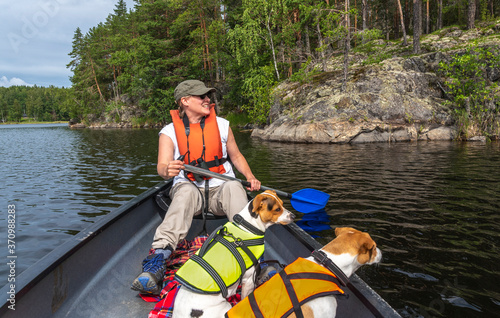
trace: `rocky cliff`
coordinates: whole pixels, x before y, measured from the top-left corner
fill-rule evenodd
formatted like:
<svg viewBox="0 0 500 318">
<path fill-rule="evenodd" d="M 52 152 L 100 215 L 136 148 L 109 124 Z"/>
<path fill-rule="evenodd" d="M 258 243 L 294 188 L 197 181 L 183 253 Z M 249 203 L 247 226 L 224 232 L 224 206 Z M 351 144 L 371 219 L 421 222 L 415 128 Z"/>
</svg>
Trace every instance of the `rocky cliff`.
<svg viewBox="0 0 500 318">
<path fill-rule="evenodd" d="M 449 107 L 444 103 L 447 97 L 444 79 L 438 76 L 439 61 L 449 62 L 452 56 L 463 51 L 466 44 L 475 39 L 481 39 L 481 46 L 498 46 L 500 41 L 496 35 L 500 30 L 500 24 L 482 31 L 476 30 L 465 32 L 457 28 L 451 28 L 428 36 L 422 39 L 422 45 L 428 53 L 416 56 L 388 58 L 379 63 L 365 65 L 366 56 L 355 54 L 349 58 L 355 62 L 349 67 L 348 80 L 345 91 L 341 90 L 343 73 L 332 65 L 332 70 L 315 75 L 308 82 L 303 84 L 288 82 L 280 84 L 275 91 L 275 99 L 270 111 L 270 124 L 262 129 L 254 129 L 252 136 L 260 139 L 278 141 L 316 143 L 341 143 L 388 142 L 426 140 L 453 140 L 456 136 L 456 131 Z M 379 40 L 371 43 L 383 50 L 390 51 L 401 44 Z M 488 76 L 490 81 L 494 82 L 499 80 L 499 70 L 490 70 Z M 475 136 L 471 139 L 485 140 L 483 136 Z"/>
</svg>

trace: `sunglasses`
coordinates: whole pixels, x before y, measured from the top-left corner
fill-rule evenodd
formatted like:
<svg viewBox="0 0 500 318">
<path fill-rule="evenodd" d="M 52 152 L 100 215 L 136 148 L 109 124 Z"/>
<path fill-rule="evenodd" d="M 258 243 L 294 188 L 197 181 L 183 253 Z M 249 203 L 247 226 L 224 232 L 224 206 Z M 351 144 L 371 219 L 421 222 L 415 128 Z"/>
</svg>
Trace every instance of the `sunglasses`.
<svg viewBox="0 0 500 318">
<path fill-rule="evenodd" d="M 203 101 L 207 95 L 210 99 L 210 97 L 208 93 L 207 94 L 199 95 L 193 95 L 196 96 L 202 99 Z"/>
</svg>

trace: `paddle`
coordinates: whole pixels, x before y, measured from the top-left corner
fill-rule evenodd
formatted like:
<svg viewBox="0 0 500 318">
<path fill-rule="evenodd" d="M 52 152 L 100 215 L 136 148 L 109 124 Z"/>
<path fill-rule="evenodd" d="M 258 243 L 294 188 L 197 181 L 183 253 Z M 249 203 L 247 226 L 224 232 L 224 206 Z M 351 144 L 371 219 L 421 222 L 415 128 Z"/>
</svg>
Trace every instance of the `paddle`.
<svg viewBox="0 0 500 318">
<path fill-rule="evenodd" d="M 329 200 L 330 195 L 324 192 L 310 188 L 302 189 L 292 194 L 264 186 L 259 187 L 262 191 L 268 190 L 273 190 L 280 196 L 290 199 L 293 208 L 302 213 L 310 213 L 324 208 Z M 250 187 L 250 182 L 235 178 L 217 173 L 201 168 L 184 164 L 184 167 L 186 171 L 206 176 L 229 181 L 239 181 L 243 186 Z"/>
</svg>

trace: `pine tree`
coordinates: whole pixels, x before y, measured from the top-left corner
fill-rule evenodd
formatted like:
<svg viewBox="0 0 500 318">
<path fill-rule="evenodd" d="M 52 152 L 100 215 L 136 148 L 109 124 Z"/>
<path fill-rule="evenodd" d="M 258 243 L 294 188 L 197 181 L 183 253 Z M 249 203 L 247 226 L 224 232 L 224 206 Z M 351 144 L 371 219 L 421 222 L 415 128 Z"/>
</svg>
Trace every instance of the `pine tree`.
<svg viewBox="0 0 500 318">
<path fill-rule="evenodd" d="M 420 43 L 421 29 L 422 23 L 421 4 L 421 0 L 413 0 L 413 53 L 416 54 L 420 53 Z"/>
<path fill-rule="evenodd" d="M 467 15 L 467 29 L 471 30 L 471 29 L 475 28 L 475 24 L 476 4 L 476 0 L 468 0 Z"/>
<path fill-rule="evenodd" d="M 400 0 L 396 0 L 398 8 L 398 12 L 400 17 L 401 26 L 403 34 L 403 45 L 406 46 L 407 44 L 407 39 L 405 26 L 404 22 L 404 18 L 402 9 Z"/>
</svg>

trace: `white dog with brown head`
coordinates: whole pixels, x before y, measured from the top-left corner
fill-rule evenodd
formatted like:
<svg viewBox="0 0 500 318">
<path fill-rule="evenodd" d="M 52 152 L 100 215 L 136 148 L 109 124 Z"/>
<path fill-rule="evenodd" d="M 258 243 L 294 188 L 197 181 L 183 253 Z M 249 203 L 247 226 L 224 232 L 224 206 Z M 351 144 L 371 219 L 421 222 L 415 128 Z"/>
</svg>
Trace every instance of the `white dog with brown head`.
<svg viewBox="0 0 500 318">
<path fill-rule="evenodd" d="M 242 289 L 242 297 L 246 297 L 254 288 L 253 278 L 256 266 L 250 266 L 245 270 L 242 264 L 234 260 L 232 254 L 226 256 L 227 252 L 219 253 L 214 252 L 211 256 L 193 257 L 176 273 L 176 279 L 182 284 L 176 296 L 173 311 L 173 317 L 178 318 L 205 317 L 221 317 L 231 308 L 231 304 L 225 298 L 235 294 L 238 287 L 241 283 Z M 288 224 L 293 222 L 294 215 L 283 206 L 283 202 L 271 189 L 257 195 L 242 211 L 235 215 L 232 223 L 236 224 L 237 229 L 228 223 L 224 229 L 227 240 L 236 243 L 239 238 L 232 234 L 230 228 L 237 231 L 239 236 L 246 236 L 241 231 L 259 234 L 262 245 L 259 249 L 260 255 L 251 256 L 253 262 L 263 254 L 263 238 L 265 230 L 274 224 Z M 237 281 L 229 286 L 218 287 L 224 292 L 218 292 L 216 287 L 214 292 L 208 292 L 195 286 L 197 283 L 192 282 L 199 277 L 206 277 L 209 272 L 214 281 L 221 281 L 220 277 L 215 278 L 218 274 L 213 274 L 214 268 L 220 266 L 216 264 L 230 264 L 222 270 L 226 273 L 229 272 L 240 276 Z M 217 241 L 209 238 L 200 250 L 214 249 L 210 242 Z M 212 257 L 212 263 L 217 265 L 206 265 Z M 241 245 L 236 245 L 239 249 L 243 249 Z M 183 276 L 183 267 L 187 277 Z M 247 263 L 249 258 L 245 256 Z M 197 263 L 192 267 L 193 262 Z M 220 236 L 216 239 L 221 240 Z"/>
<path fill-rule="evenodd" d="M 336 294 L 344 294 L 342 287 L 348 283 L 348 279 L 357 269 L 363 265 L 375 264 L 380 262 L 382 254 L 368 233 L 362 232 L 352 228 L 336 228 L 336 238 L 317 251 L 314 251 L 310 257 L 298 259 L 258 288 L 248 297 L 240 302 L 224 315 L 228 318 L 259 317 L 295 317 L 299 316 L 309 318 L 335 317 L 337 308 Z M 301 286 L 294 289 L 293 286 Z"/>
</svg>

